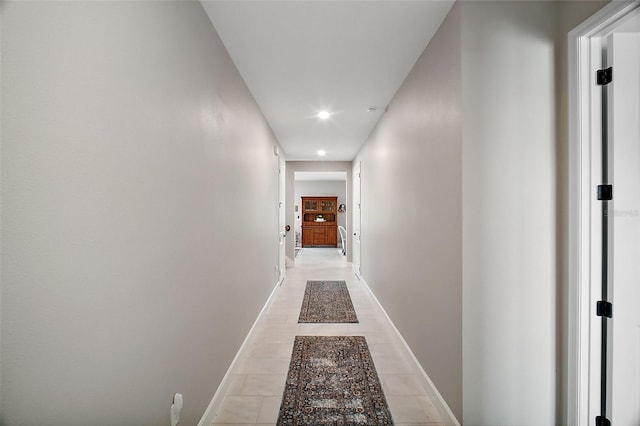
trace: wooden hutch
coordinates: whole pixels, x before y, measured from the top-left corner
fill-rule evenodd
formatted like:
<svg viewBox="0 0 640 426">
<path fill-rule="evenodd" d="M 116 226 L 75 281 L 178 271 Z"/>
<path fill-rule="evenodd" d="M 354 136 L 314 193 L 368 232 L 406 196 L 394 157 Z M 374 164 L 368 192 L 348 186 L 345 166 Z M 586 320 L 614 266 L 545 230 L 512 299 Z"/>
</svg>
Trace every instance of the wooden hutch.
<svg viewBox="0 0 640 426">
<path fill-rule="evenodd" d="M 320 246 L 331 247 L 337 247 L 337 197 L 302 197 L 302 247 Z"/>
</svg>

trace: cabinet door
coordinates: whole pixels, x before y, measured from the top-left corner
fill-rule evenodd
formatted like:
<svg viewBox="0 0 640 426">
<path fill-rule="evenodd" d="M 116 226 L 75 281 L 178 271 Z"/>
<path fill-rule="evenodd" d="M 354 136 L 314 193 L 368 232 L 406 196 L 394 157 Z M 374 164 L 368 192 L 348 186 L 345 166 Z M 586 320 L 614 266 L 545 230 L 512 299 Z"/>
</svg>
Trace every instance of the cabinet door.
<svg viewBox="0 0 640 426">
<path fill-rule="evenodd" d="M 321 210 L 324 212 L 332 212 L 336 210 L 336 202 L 337 201 L 328 199 L 329 200 L 322 200 L 321 203 Z"/>
<path fill-rule="evenodd" d="M 335 227 L 329 227 L 327 228 L 326 229 L 326 245 L 335 246 L 337 247 L 337 228 Z"/>
<path fill-rule="evenodd" d="M 313 229 L 313 245 L 326 245 L 326 237 L 325 228 L 323 227 L 316 227 L 314 228 Z"/>
<path fill-rule="evenodd" d="M 318 211 L 318 200 L 305 200 L 304 203 L 304 211 Z"/>
<path fill-rule="evenodd" d="M 304 247 L 314 245 L 314 241 L 313 228 L 307 227 L 303 227 L 302 230 L 302 247 Z"/>
</svg>

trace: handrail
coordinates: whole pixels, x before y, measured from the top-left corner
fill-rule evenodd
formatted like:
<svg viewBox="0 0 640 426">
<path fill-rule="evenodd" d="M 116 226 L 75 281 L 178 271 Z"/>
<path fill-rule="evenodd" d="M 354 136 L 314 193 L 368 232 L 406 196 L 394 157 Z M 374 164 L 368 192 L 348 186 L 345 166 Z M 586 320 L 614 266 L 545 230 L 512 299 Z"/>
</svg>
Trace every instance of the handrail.
<svg viewBox="0 0 640 426">
<path fill-rule="evenodd" d="M 345 228 L 339 224 L 338 229 L 340 235 L 342 250 L 343 255 L 346 255 L 346 237 L 347 233 Z"/>
</svg>

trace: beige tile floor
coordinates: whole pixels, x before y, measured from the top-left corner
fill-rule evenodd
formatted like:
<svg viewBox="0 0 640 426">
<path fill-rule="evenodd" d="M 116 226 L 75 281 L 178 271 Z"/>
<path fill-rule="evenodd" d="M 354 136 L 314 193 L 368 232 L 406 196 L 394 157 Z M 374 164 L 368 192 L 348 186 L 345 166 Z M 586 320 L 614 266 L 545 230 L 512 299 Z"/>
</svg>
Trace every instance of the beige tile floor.
<svg viewBox="0 0 640 426">
<path fill-rule="evenodd" d="M 346 263 L 344 256 L 337 249 L 305 248 L 300 256 L 296 258 L 296 267 L 287 269 L 287 276 L 275 294 L 271 305 L 257 326 L 254 336 L 243 359 L 239 359 L 231 375 L 225 396 L 214 420 L 214 425 L 276 425 L 295 335 L 363 335 L 367 340 L 395 425 L 440 425 L 440 419 L 428 396 L 421 387 L 419 377 L 394 336 L 393 328 L 374 300 L 352 271 L 351 265 Z M 298 318 L 307 280 L 345 280 L 360 322 L 356 324 L 298 324 Z"/>
</svg>

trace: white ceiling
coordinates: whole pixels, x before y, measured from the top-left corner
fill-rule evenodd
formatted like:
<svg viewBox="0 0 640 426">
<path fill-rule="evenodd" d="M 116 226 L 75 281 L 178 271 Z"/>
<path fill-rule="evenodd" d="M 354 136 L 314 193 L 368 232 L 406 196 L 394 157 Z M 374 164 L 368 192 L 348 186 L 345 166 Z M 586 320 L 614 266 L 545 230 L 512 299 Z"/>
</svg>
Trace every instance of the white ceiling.
<svg viewBox="0 0 640 426">
<path fill-rule="evenodd" d="M 348 1 L 314 1 L 296 0 L 282 1 L 200 0 L 243 78 L 269 123 L 286 154 L 287 160 L 318 160 L 317 152 L 320 148 L 328 152 L 321 160 L 350 162 L 373 129 L 379 118 L 452 6 L 453 0 L 389 1 L 372 0 Z M 334 115 L 324 122 L 316 118 L 315 113 L 324 109 L 332 111 Z M 375 112 L 367 112 L 369 106 L 378 107 Z"/>
</svg>

